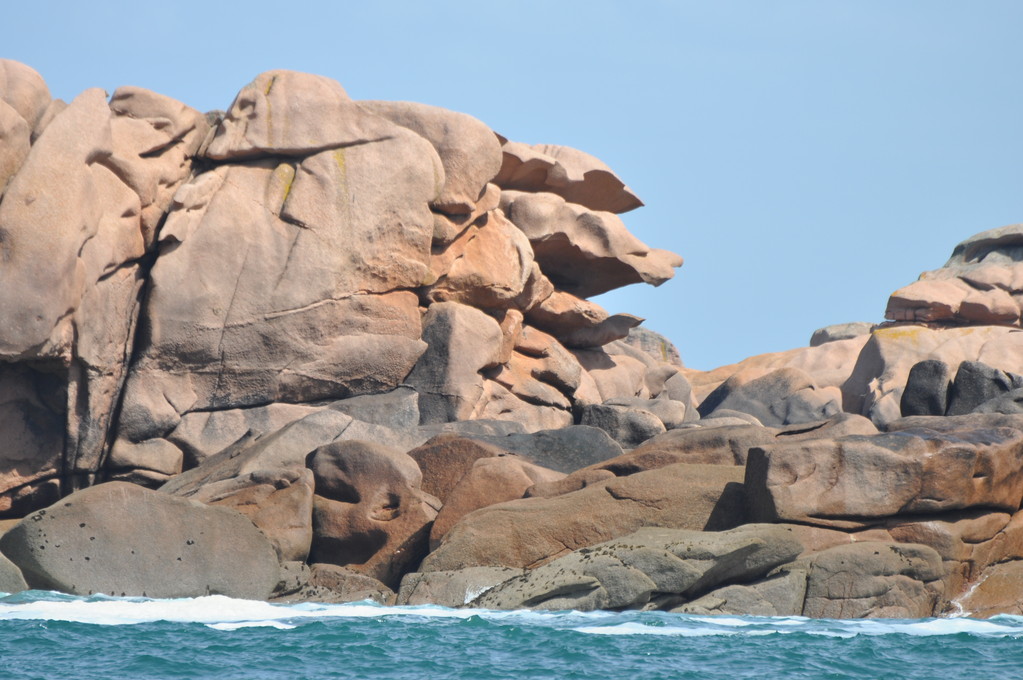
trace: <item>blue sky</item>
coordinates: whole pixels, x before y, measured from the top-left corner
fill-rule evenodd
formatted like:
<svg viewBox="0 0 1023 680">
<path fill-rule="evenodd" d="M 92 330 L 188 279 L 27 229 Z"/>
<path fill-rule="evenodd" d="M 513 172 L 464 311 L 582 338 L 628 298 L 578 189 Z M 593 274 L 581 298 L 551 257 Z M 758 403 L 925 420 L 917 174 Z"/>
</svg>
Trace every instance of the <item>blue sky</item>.
<svg viewBox="0 0 1023 680">
<path fill-rule="evenodd" d="M 264 69 L 287 68 L 333 76 L 357 99 L 414 100 L 471 113 L 514 141 L 572 145 L 604 159 L 647 204 L 622 218 L 648 244 L 676 251 L 687 261 L 674 280 L 658 288 L 634 286 L 596 298 L 610 310 L 636 313 L 675 342 L 688 366 L 709 368 L 755 354 L 805 345 L 815 327 L 853 320 L 881 321 L 888 294 L 944 262 L 957 242 L 979 231 L 1023 221 L 1023 139 L 1021 135 L 1023 52 L 1019 46 L 1023 4 L 1015 1 L 797 0 L 463 2 L 329 2 L 15 3 L 6 8 L 0 56 L 26 62 L 44 75 L 54 95 L 68 100 L 87 87 L 144 86 L 204 110 L 228 107 L 236 91 Z"/>
</svg>

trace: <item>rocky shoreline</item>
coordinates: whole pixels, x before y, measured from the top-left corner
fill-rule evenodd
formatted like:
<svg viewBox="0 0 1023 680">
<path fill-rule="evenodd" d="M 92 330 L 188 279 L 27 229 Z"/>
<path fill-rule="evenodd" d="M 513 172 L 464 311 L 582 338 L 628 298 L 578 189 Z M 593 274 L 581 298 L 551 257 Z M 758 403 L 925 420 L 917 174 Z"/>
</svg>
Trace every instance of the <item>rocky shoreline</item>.
<svg viewBox="0 0 1023 680">
<path fill-rule="evenodd" d="M 17 62 L 0 60 L 0 434 L 1 592 L 35 588 L 85 595 L 191 597 L 209 594 L 278 601 L 355 601 L 515 609 L 624 609 L 845 618 L 1023 613 L 1023 332 L 1023 224 L 982 232 L 957 245 L 949 262 L 890 296 L 884 324 L 842 324 L 814 332 L 810 345 L 703 372 L 685 368 L 676 347 L 629 314 L 610 314 L 587 298 L 632 283 L 663 284 L 683 259 L 638 241 L 619 216 L 643 204 L 606 164 L 580 150 L 510 141 L 471 116 L 417 103 L 353 101 L 333 79 L 286 71 L 265 72 L 241 90 L 227 111 L 204 113 L 140 87 L 86 91 L 69 103 L 52 99 L 41 75 Z"/>
</svg>

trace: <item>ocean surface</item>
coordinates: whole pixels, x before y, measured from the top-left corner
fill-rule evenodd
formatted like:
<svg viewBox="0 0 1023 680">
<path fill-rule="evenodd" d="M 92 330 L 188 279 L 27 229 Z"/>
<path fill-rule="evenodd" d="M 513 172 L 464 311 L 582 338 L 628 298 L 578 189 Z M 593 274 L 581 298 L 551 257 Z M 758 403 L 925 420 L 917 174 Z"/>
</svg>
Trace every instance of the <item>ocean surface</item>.
<svg viewBox="0 0 1023 680">
<path fill-rule="evenodd" d="M 368 603 L 275 605 L 216 596 L 175 600 L 69 596 L 55 593 L 33 591 L 0 597 L 0 679 L 143 680 L 173 678 L 232 680 L 350 678 L 478 679 L 543 678 L 701 679 L 884 678 L 899 679 L 961 677 L 973 680 L 1023 678 L 1023 617 L 999 616 L 984 621 L 965 618 L 906 620 L 814 620 L 802 618 L 712 617 L 655 613 L 500 612 L 423 607 L 388 608 Z"/>
</svg>

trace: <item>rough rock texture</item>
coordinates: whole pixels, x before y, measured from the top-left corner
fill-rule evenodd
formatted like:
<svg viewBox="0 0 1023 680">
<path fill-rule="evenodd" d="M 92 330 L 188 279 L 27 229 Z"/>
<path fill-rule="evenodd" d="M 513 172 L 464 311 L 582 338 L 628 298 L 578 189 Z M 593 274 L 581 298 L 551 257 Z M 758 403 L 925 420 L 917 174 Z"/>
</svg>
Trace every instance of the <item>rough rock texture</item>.
<svg viewBox="0 0 1023 680">
<path fill-rule="evenodd" d="M 654 600 L 661 607 L 697 596 L 723 583 L 758 579 L 776 567 L 797 558 L 803 546 L 781 527 L 748 525 L 721 533 L 645 528 L 620 538 L 575 551 L 488 590 L 473 602 L 474 606 L 501 609 L 572 609 L 583 610 L 641 608 Z"/>
<path fill-rule="evenodd" d="M 1019 509 L 1023 494 L 1023 431 L 1007 428 L 959 429 L 947 434 L 921 428 L 871 436 L 851 436 L 751 448 L 744 481 L 752 515 L 762 521 L 794 521 L 835 526 L 853 526 L 877 518 L 903 513 L 932 513 L 972 507 L 995 508 L 1011 512 Z"/>
<path fill-rule="evenodd" d="M 1015 224 L 979 233 L 958 244 L 944 267 L 922 274 L 919 280 L 893 293 L 884 315 L 894 321 L 941 322 L 956 322 L 977 325 L 1002 325 L 1019 326 L 1023 292 L 1023 225 Z"/>
<path fill-rule="evenodd" d="M 627 534 L 644 526 L 699 530 L 724 530 L 744 522 L 744 500 L 741 483 L 743 469 L 733 466 L 675 464 L 661 469 L 613 479 L 572 492 L 548 498 L 533 497 L 494 505 L 477 511 L 466 517 L 448 532 L 438 548 L 423 561 L 420 571 L 442 571 L 474 566 L 535 567 L 571 551 Z"/>
<path fill-rule="evenodd" d="M 407 574 L 402 581 L 396 603 L 400 605 L 415 605 L 434 604 L 453 608 L 468 605 L 488 590 L 515 577 L 525 574 L 524 570 L 504 567 L 471 567 L 453 571 L 437 571 L 426 573 L 415 572 Z"/>
<path fill-rule="evenodd" d="M 278 559 L 271 544 L 253 524 L 237 511 L 205 505 L 121 482 L 112 482 L 85 489 L 25 518 L 0 538 L 0 550 L 20 568 L 31 588 L 56 590 L 79 595 L 102 594 L 172 598 L 220 594 L 243 599 L 268 599 L 279 579 Z"/>
<path fill-rule="evenodd" d="M 610 314 L 588 297 L 631 283 L 661 284 L 672 276 L 682 258 L 638 241 L 618 215 L 642 204 L 606 164 L 574 148 L 509 142 L 472 116 L 409 102 L 356 102 L 331 78 L 287 71 L 264 72 L 242 88 L 225 112 L 204 113 L 139 87 L 85 91 L 67 103 L 52 99 L 42 76 L 24 65 L 0 59 L 0 440 L 0 517 L 24 520 L 0 541 L 27 581 L 0 564 L 0 586 L 161 595 L 221 592 L 245 597 L 555 607 L 643 608 L 708 613 L 833 616 L 926 616 L 942 612 L 1016 613 L 1023 552 L 1023 263 L 1023 228 L 1016 225 L 978 234 L 958 245 L 947 265 L 891 296 L 887 324 L 840 324 L 818 330 L 807 347 L 758 356 L 708 371 L 685 369 L 676 348 L 629 313 Z"/>
<path fill-rule="evenodd" d="M 338 442 L 319 447 L 308 456 L 308 464 L 315 478 L 316 494 L 313 498 L 312 518 L 313 540 L 310 560 L 343 566 L 372 577 L 393 588 L 398 586 L 402 574 L 425 555 L 430 524 L 436 517 L 441 502 L 420 490 L 421 474 L 415 461 L 404 453 L 369 442 L 355 440 Z"/>
</svg>

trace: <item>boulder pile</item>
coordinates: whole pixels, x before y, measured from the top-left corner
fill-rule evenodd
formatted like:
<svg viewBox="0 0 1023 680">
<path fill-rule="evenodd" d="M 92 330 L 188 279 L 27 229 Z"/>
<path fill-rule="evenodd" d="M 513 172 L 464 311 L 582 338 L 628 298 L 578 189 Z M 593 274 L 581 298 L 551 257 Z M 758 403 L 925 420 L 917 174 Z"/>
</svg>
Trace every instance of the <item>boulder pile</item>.
<svg viewBox="0 0 1023 680">
<path fill-rule="evenodd" d="M 471 116 L 413 102 L 354 101 L 330 78 L 285 71 L 263 73 L 241 90 L 226 111 L 204 113 L 139 87 L 87 91 L 68 103 L 52 99 L 43 79 L 26 65 L 0 60 L 0 321 L 0 516 L 13 526 L 0 537 L 0 589 L 44 588 L 72 593 L 182 597 L 218 593 L 257 599 L 351 601 L 500 608 L 657 609 L 681 612 L 843 617 L 1021 613 L 1017 586 L 1023 579 L 1023 350 L 1015 270 L 1023 251 L 1019 227 L 988 231 L 958 246 L 949 265 L 893 295 L 886 324 L 846 324 L 820 329 L 807 346 L 708 371 L 686 370 L 674 346 L 629 314 L 610 314 L 587 298 L 631 283 L 659 284 L 672 277 L 682 258 L 643 244 L 618 216 L 643 204 L 608 166 L 580 150 L 510 141 Z"/>
</svg>

